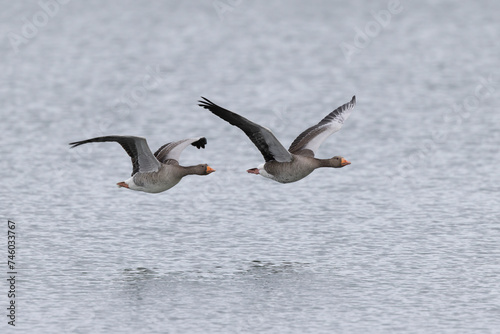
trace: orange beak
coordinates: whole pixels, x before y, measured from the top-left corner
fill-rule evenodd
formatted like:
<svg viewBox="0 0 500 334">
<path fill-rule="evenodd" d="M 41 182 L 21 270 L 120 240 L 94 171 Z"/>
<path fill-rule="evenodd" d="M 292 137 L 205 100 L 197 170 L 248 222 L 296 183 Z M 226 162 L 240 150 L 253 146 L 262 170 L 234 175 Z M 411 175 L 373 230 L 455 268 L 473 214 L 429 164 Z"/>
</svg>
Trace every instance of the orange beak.
<svg viewBox="0 0 500 334">
<path fill-rule="evenodd" d="M 206 169 L 207 174 L 209 174 L 216 171 L 216 170 L 212 168 L 209 166 L 207 166 Z"/>
<path fill-rule="evenodd" d="M 347 159 L 342 158 L 341 163 L 341 165 L 342 167 L 348 165 L 352 163 L 346 160 Z"/>
</svg>

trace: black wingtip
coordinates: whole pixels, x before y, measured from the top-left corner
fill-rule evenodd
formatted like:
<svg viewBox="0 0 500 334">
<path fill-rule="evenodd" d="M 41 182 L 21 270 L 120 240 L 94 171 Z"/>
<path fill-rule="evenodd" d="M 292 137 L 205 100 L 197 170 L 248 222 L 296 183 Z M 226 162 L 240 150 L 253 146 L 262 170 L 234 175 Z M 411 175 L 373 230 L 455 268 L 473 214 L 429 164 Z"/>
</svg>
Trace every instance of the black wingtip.
<svg viewBox="0 0 500 334">
<path fill-rule="evenodd" d="M 191 145 L 197 147 L 198 149 L 203 148 L 204 150 L 206 143 L 207 145 L 207 141 L 205 137 L 200 138 L 198 141 L 193 142 Z"/>
<path fill-rule="evenodd" d="M 217 105 L 208 99 L 202 96 L 200 97 L 204 100 L 199 100 L 199 106 L 210 110 L 210 107 L 214 106 L 218 106 Z"/>
<path fill-rule="evenodd" d="M 356 99 L 355 95 L 354 95 L 351 100 L 351 103 L 355 104 L 356 103 Z"/>
<path fill-rule="evenodd" d="M 72 142 L 68 144 L 72 146 L 69 148 L 74 148 L 82 144 L 82 142 Z"/>
</svg>

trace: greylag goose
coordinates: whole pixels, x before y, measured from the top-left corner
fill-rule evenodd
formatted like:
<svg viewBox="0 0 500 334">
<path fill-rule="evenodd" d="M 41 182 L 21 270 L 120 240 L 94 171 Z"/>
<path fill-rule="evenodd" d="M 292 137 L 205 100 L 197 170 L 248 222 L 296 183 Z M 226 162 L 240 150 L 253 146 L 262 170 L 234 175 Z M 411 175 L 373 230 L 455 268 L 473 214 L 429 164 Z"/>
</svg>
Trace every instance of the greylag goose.
<svg viewBox="0 0 500 334">
<path fill-rule="evenodd" d="M 169 189 L 176 185 L 185 175 L 207 175 L 216 171 L 206 164 L 201 164 L 194 166 L 185 167 L 180 165 L 178 161 L 181 153 L 185 148 L 191 144 L 199 149 L 204 148 L 207 141 L 205 137 L 191 138 L 169 143 L 160 147 L 153 155 L 149 147 L 145 138 L 130 136 L 104 136 L 70 143 L 71 148 L 84 144 L 94 142 L 117 142 L 122 146 L 131 158 L 133 169 L 130 179 L 117 183 L 118 186 L 138 191 L 142 191 L 150 193 L 158 193 Z"/>
<path fill-rule="evenodd" d="M 265 163 L 260 165 L 256 168 L 251 168 L 246 172 L 260 175 L 282 183 L 288 183 L 297 181 L 305 177 L 319 167 L 326 167 L 341 168 L 351 163 L 339 155 L 329 159 L 318 159 L 313 156 L 323 141 L 332 134 L 338 131 L 350 115 L 356 103 L 355 95 L 352 100 L 331 112 L 317 124 L 302 132 L 293 142 L 287 151 L 270 130 L 251 121 L 235 113 L 221 107 L 203 97 L 199 102 L 199 106 L 207 109 L 224 120 L 241 129 L 250 139 L 259 150 L 265 159 Z"/>
</svg>

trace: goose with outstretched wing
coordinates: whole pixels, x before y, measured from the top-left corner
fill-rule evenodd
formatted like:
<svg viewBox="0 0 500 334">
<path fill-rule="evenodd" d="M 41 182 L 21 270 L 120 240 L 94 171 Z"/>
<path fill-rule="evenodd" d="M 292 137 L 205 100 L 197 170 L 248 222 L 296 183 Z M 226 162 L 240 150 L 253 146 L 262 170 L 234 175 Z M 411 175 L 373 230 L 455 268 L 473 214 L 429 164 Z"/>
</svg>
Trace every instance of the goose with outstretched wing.
<svg viewBox="0 0 500 334">
<path fill-rule="evenodd" d="M 128 154 L 132 161 L 133 170 L 130 178 L 124 181 L 117 183 L 118 186 L 138 191 L 142 191 L 150 193 L 158 193 L 169 189 L 176 185 L 185 175 L 207 175 L 216 171 L 206 164 L 185 167 L 180 165 L 178 161 L 181 153 L 187 146 L 191 145 L 200 148 L 205 148 L 207 141 L 205 137 L 191 138 L 169 143 L 162 146 L 153 154 L 150 149 L 145 138 L 132 136 L 104 136 L 70 143 L 71 148 L 84 144 L 95 142 L 118 142 Z"/>
<path fill-rule="evenodd" d="M 288 150 L 282 145 L 270 130 L 220 106 L 203 97 L 199 102 L 199 106 L 209 110 L 214 114 L 231 124 L 241 129 L 250 139 L 263 155 L 265 162 L 256 168 L 251 168 L 246 172 L 260 175 L 274 180 L 281 183 L 288 183 L 297 181 L 307 176 L 317 168 L 326 167 L 341 168 L 351 163 L 339 155 L 329 159 L 321 159 L 315 158 L 315 153 L 326 138 L 339 130 L 350 115 L 356 103 L 356 99 L 354 95 L 351 101 L 341 106 L 330 113 L 318 123 L 301 133 L 293 142 Z"/>
</svg>

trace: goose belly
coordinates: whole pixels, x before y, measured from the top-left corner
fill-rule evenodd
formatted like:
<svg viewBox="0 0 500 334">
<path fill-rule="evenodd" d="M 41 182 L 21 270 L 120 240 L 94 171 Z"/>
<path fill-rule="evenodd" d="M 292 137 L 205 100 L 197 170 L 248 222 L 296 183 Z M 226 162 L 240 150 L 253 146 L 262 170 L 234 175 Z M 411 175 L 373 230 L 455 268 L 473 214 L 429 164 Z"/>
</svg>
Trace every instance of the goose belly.
<svg viewBox="0 0 500 334">
<path fill-rule="evenodd" d="M 159 193 L 167 190 L 175 186 L 180 180 L 175 181 L 177 182 L 166 182 L 154 184 L 144 187 L 140 190 L 142 191 L 150 193 Z"/>
<path fill-rule="evenodd" d="M 289 163 L 274 163 L 268 162 L 263 166 L 264 168 L 259 170 L 262 176 L 270 178 L 278 182 L 283 183 L 290 183 L 298 181 L 307 176 L 315 170 L 312 167 L 291 162 Z"/>
<path fill-rule="evenodd" d="M 159 193 L 167 190 L 173 187 L 180 182 L 180 178 L 173 177 L 168 171 L 164 171 L 160 173 L 149 173 L 137 174 L 132 177 L 133 186 L 129 184 L 130 189 L 150 193 Z"/>
</svg>

